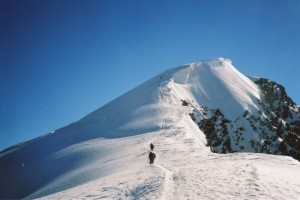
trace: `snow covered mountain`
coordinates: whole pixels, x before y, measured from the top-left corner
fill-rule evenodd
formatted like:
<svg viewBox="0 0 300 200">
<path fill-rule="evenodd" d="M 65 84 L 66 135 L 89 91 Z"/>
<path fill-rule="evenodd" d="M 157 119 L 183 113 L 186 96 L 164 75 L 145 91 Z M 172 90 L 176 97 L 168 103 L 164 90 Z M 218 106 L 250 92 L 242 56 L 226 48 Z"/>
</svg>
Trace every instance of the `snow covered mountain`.
<svg viewBox="0 0 300 200">
<path fill-rule="evenodd" d="M 234 68 L 230 60 L 220 58 L 181 66 L 164 72 L 130 91 L 78 121 L 39 138 L 16 145 L 0 152 L 0 199 L 12 198 L 79 199 L 87 198 L 96 199 L 258 199 L 297 199 L 300 192 L 300 164 L 296 159 L 300 160 L 300 109 L 286 94 L 283 87 L 274 82 L 260 78 L 246 77 Z M 151 141 L 155 146 L 154 150 L 157 156 L 154 165 L 148 165 L 147 158 Z M 217 154 L 212 152 L 225 153 L 231 154 Z M 260 153 L 277 154 L 270 155 Z"/>
<path fill-rule="evenodd" d="M 284 87 L 272 81 L 262 78 L 246 77 L 233 68 L 230 62 L 223 62 L 207 68 L 203 67 L 202 64 L 196 64 L 197 67 L 192 69 L 200 72 L 192 73 L 192 77 L 187 80 L 196 99 L 197 104 L 191 103 L 191 107 L 195 110 L 191 113 L 192 117 L 206 136 L 208 144 L 213 152 L 223 153 L 232 152 L 258 152 L 285 155 L 291 156 L 300 161 L 300 109 L 286 94 Z M 199 89 L 199 86 L 204 87 L 204 90 Z M 190 100 L 184 100 L 188 105 Z M 205 78 L 199 74 L 205 74 Z"/>
</svg>

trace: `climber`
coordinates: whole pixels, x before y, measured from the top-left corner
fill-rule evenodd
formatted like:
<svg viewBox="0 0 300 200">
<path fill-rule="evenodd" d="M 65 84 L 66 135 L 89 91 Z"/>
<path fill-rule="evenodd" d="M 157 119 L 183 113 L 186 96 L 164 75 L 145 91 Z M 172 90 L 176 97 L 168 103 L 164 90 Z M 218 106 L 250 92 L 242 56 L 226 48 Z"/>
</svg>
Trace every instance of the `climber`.
<svg viewBox="0 0 300 200">
<path fill-rule="evenodd" d="M 154 147 L 154 146 L 151 142 L 150 147 L 151 151 L 153 151 Z"/>
<path fill-rule="evenodd" d="M 151 164 L 155 163 L 154 162 L 155 157 L 156 157 L 155 153 L 151 152 L 149 154 L 150 165 Z"/>
</svg>

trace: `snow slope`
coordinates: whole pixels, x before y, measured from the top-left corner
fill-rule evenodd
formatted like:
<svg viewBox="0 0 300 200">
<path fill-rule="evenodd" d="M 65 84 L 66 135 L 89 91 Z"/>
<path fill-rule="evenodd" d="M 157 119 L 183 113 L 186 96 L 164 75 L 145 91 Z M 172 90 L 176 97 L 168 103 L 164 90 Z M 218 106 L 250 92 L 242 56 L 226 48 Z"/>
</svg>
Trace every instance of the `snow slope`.
<svg viewBox="0 0 300 200">
<path fill-rule="evenodd" d="M 256 99 L 260 99 L 259 90 L 257 86 L 248 78 L 235 69 L 232 65 L 230 60 L 221 58 L 215 60 L 200 62 L 192 64 L 182 70 L 178 71 L 174 76 L 174 83 L 182 87 L 183 83 L 186 87 L 187 93 L 192 93 L 189 95 L 181 96 L 193 100 L 199 104 L 198 106 L 203 106 L 215 108 L 219 108 L 228 119 L 235 119 L 238 114 L 243 114 L 245 110 L 249 110 L 253 111 L 258 109 Z"/>
<path fill-rule="evenodd" d="M 235 69 L 229 60 L 221 58 L 183 66 L 166 71 L 125 94 L 78 121 L 43 137 L 12 147 L 0 153 L 0 199 L 7 198 L 73 199 L 297 199 L 300 192 L 300 163 L 290 157 L 247 153 L 223 154 L 215 154 L 210 151 L 204 134 L 193 121 L 189 114 L 203 106 L 220 108 L 226 116 L 232 119 L 243 113 L 245 109 L 256 113 L 258 109 L 256 100 L 260 98 L 259 90 L 253 82 Z M 158 156 L 153 165 L 149 165 L 147 158 L 151 141 L 155 146 L 154 151 Z M 182 100 L 188 100 L 189 106 L 182 106 Z"/>
</svg>

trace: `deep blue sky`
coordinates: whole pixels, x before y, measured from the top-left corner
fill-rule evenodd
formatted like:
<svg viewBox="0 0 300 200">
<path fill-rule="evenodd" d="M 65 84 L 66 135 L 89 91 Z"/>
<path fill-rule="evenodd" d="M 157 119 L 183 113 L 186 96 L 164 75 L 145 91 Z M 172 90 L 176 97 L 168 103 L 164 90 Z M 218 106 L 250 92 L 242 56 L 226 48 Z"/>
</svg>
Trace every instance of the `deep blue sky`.
<svg viewBox="0 0 300 200">
<path fill-rule="evenodd" d="M 187 63 L 219 57 L 230 58 L 236 68 L 244 74 L 269 78 L 285 86 L 288 93 L 296 103 L 300 104 L 299 82 L 300 72 L 300 0 L 294 0 L 145 0 L 94 0 L 0 0 L 0 150 L 17 143 L 39 136 L 77 120 L 166 69 Z"/>
</svg>

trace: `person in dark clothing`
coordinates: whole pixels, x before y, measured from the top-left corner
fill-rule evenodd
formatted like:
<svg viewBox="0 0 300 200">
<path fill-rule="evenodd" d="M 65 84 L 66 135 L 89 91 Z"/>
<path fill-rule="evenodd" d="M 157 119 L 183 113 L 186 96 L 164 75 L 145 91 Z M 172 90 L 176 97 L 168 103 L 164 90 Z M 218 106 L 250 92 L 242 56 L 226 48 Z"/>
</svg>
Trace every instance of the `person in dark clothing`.
<svg viewBox="0 0 300 200">
<path fill-rule="evenodd" d="M 149 154 L 150 165 L 151 164 L 155 163 L 154 162 L 155 157 L 156 157 L 155 153 L 151 152 Z"/>
<path fill-rule="evenodd" d="M 154 147 L 154 146 L 151 142 L 150 147 L 151 151 L 153 151 Z"/>
</svg>

